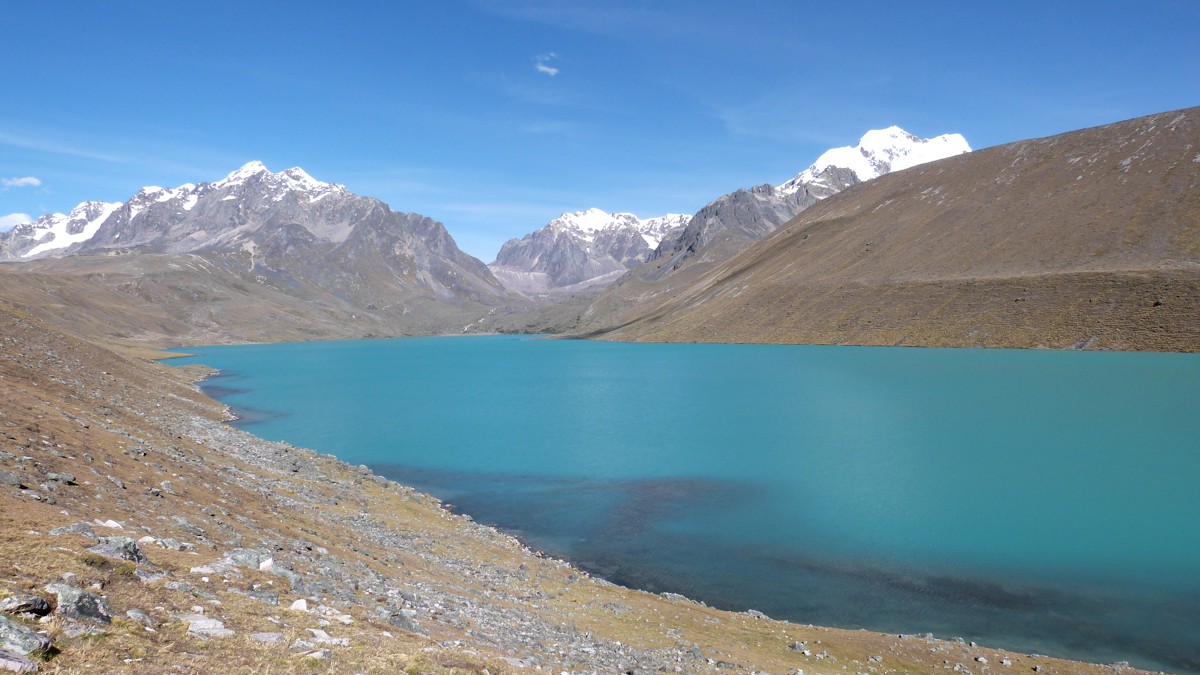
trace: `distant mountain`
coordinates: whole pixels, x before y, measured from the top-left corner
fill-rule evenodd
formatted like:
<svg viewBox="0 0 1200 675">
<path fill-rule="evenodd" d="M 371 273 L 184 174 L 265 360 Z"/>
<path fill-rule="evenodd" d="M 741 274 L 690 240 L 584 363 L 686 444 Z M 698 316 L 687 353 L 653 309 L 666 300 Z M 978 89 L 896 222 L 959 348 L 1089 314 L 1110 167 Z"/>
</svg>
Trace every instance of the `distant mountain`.
<svg viewBox="0 0 1200 675">
<path fill-rule="evenodd" d="M 184 330 L 202 340 L 273 339 L 273 333 L 317 337 L 350 337 L 359 335 L 458 332 L 504 307 L 508 315 L 522 302 L 506 291 L 482 262 L 460 251 L 442 224 L 419 214 L 395 212 L 377 199 L 355 195 L 341 185 L 318 181 L 297 167 L 274 174 L 259 162 L 251 162 L 218 181 L 169 188 L 145 187 L 124 204 L 84 203 L 68 216 L 52 215 L 13 229 L 0 244 L 8 260 L 37 260 L 18 269 L 58 275 L 85 274 L 90 281 L 147 303 L 181 320 L 166 332 Z M 274 316 L 275 326 L 263 325 L 262 318 Z"/>
<path fill-rule="evenodd" d="M 699 273 L 678 274 L 661 284 L 626 287 L 626 293 L 640 292 L 636 306 L 616 307 L 592 334 L 626 340 L 880 344 L 1200 351 L 1200 107 L 1050 137 L 1004 145 L 886 175 L 821 201 L 734 258 L 715 262 Z"/>
<path fill-rule="evenodd" d="M 811 206 L 850 187 L 879 176 L 970 151 L 967 141 L 959 134 L 949 134 L 922 140 L 896 126 L 867 132 L 854 147 L 835 148 L 825 152 L 810 166 L 780 186 L 762 185 L 733 192 L 711 202 L 690 219 L 686 227 L 665 238 L 644 264 L 635 267 L 607 288 L 581 318 L 581 330 L 591 330 L 620 323 L 625 312 L 646 300 L 672 294 L 675 288 L 666 279 L 682 274 L 681 284 L 702 274 L 711 267 L 735 255 Z"/>
<path fill-rule="evenodd" d="M 508 288 L 526 293 L 543 293 L 557 289 L 580 289 L 610 282 L 633 266 L 645 261 L 663 239 L 682 229 L 690 218 L 686 215 L 672 214 L 643 220 L 630 213 L 609 213 L 593 208 L 585 211 L 563 214 L 536 231 L 520 239 L 509 240 L 502 247 L 490 269 Z"/>
<path fill-rule="evenodd" d="M 87 240 L 94 236 L 102 223 L 123 204 L 91 201 L 79 205 L 68 214 L 54 213 L 44 215 L 30 223 L 20 224 L 6 233 L 0 231 L 0 260 L 30 258 L 64 252 L 70 246 Z"/>
<path fill-rule="evenodd" d="M 713 201 L 693 217 L 675 214 L 644 220 L 627 213 L 609 214 L 598 209 L 567 213 L 527 236 L 506 242 L 490 268 L 506 287 L 526 294 L 601 287 L 623 277 L 633 267 L 644 281 L 662 278 L 682 266 L 703 249 L 707 259 L 725 259 L 777 228 L 807 207 L 854 184 L 929 161 L 971 151 L 962 135 L 951 134 L 923 140 L 895 126 L 865 134 L 857 146 L 831 149 L 805 170 L 779 187 L 764 185 L 737 191 Z"/>
</svg>

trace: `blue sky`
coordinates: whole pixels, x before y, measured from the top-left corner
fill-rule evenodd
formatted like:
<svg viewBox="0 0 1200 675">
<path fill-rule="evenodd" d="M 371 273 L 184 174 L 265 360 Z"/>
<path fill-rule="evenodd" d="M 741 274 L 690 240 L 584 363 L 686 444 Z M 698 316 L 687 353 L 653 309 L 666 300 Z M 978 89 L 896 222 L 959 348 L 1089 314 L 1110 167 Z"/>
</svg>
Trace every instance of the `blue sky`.
<svg viewBox="0 0 1200 675">
<path fill-rule="evenodd" d="M 181 3 L 9 2 L 3 4 L 6 55 L 0 125 L 0 222 L 68 209 L 85 200 L 125 201 L 143 186 L 216 180 L 255 158 L 275 171 L 299 165 L 315 177 L 443 221 L 463 249 L 488 263 L 504 240 L 531 232 L 562 212 L 592 207 L 647 216 L 693 211 L 726 192 L 766 182 L 781 184 L 831 146 L 853 145 L 865 130 L 897 124 L 921 137 L 962 132 L 975 149 L 1200 104 L 1200 2 L 735 2 L 506 2 L 476 1 L 396 2 Z"/>
</svg>

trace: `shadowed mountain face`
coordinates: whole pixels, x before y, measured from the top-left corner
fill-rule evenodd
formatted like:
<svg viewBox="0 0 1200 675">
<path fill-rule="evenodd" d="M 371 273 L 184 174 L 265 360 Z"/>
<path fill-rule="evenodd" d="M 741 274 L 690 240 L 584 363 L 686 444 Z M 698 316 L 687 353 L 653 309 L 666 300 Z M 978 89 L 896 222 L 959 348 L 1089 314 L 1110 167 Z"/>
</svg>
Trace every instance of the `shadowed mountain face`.
<svg viewBox="0 0 1200 675">
<path fill-rule="evenodd" d="M 66 316 L 72 304 L 113 317 L 99 323 L 100 333 L 116 338 L 193 342 L 291 339 L 456 332 L 497 327 L 481 320 L 505 306 L 504 316 L 524 311 L 529 303 L 508 293 L 480 261 L 460 251 L 442 224 L 417 214 L 395 212 L 380 201 L 350 193 L 344 186 L 317 181 L 296 167 L 276 174 L 254 161 L 219 181 L 170 189 L 146 187 L 126 203 L 81 205 L 68 220 L 88 221 L 71 232 L 49 215 L 46 227 L 15 230 L 5 238 L 7 256 L 32 262 L 6 268 L 0 286 L 13 287 L 13 299 L 35 292 L 51 296 L 34 302 L 44 314 L 62 306 L 61 317 L 72 322 L 86 319 Z"/>
<path fill-rule="evenodd" d="M 779 342 L 1140 349 L 1200 351 L 1200 109 L 1194 108 L 975 152 L 880 177 L 822 201 L 736 257 L 654 283 L 627 277 L 617 300 L 603 296 L 584 316 L 584 330 L 615 339 L 684 341 Z"/>
</svg>

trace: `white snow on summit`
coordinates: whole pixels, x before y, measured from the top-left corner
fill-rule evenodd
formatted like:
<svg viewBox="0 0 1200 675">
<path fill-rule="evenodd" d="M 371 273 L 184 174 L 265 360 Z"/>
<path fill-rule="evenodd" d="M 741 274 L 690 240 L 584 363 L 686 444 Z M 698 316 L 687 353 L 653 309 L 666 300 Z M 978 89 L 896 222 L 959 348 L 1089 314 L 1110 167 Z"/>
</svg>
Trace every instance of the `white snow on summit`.
<svg viewBox="0 0 1200 675">
<path fill-rule="evenodd" d="M 972 151 L 965 139 L 961 134 L 947 134 L 928 139 L 921 139 L 896 126 L 892 126 L 885 129 L 868 131 L 854 147 L 842 147 L 830 149 L 821 155 L 813 165 L 779 187 L 784 193 L 794 193 L 806 185 L 823 185 L 824 181 L 820 174 L 830 167 L 848 168 L 863 182 L 885 174 Z"/>
<path fill-rule="evenodd" d="M 310 201 L 317 201 L 333 193 L 348 192 L 343 185 L 322 182 L 313 178 L 301 168 L 294 167 L 278 173 L 271 172 L 262 162 L 255 160 L 244 165 L 221 180 L 211 184 L 212 189 L 231 188 L 238 188 L 257 177 L 260 184 L 270 190 L 274 201 L 280 201 L 288 192 L 295 192 L 307 196 Z"/>
<path fill-rule="evenodd" d="M 691 216 L 680 214 L 669 214 L 654 218 L 642 219 L 631 213 L 608 213 L 598 208 L 590 208 L 585 211 L 565 213 L 548 223 L 545 227 L 552 230 L 569 232 L 586 241 L 591 242 L 599 232 L 616 229 L 632 229 L 638 232 L 652 249 L 656 247 L 666 233 L 672 229 L 686 225 Z"/>
<path fill-rule="evenodd" d="M 38 232 L 37 239 L 52 235 L 49 240 L 43 241 L 25 253 L 22 257 L 31 257 L 54 249 L 65 248 L 73 244 L 90 239 L 108 217 L 123 204 L 111 203 L 93 201 L 80 204 L 68 214 L 54 213 L 43 216 L 31 224 Z"/>
<path fill-rule="evenodd" d="M 132 220 L 154 205 L 170 203 L 179 211 L 191 211 L 208 192 L 229 188 L 232 193 L 222 199 L 227 200 L 239 199 L 242 195 L 239 190 L 257 177 L 257 182 L 273 201 L 281 201 L 288 193 L 297 193 L 311 203 L 335 193 L 348 193 L 347 189 L 340 184 L 324 183 L 313 178 L 301 168 L 296 167 L 274 174 L 260 161 L 251 161 L 216 182 L 199 184 L 186 183 L 176 188 L 165 188 L 158 186 L 144 186 L 126 203 L 129 208 L 128 219 Z M 38 241 L 46 238 L 21 256 L 27 258 L 58 249 L 63 249 L 92 238 L 107 218 L 125 204 L 92 201 L 80 204 L 67 215 L 59 213 L 46 214 L 27 226 Z"/>
</svg>

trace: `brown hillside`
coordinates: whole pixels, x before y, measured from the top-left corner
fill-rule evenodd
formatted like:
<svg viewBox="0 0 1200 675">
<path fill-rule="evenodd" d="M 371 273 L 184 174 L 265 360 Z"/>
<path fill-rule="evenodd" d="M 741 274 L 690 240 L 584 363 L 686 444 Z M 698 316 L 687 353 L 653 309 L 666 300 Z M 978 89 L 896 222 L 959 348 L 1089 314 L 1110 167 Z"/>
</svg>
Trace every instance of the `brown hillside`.
<svg viewBox="0 0 1200 675">
<path fill-rule="evenodd" d="M 593 307 L 582 326 L 588 335 L 630 340 L 880 344 L 1200 351 L 1200 107 L 1050 137 L 1004 145 L 895 173 L 851 188 L 816 205 L 745 252 L 699 276 L 646 285 L 633 309 Z"/>
</svg>

